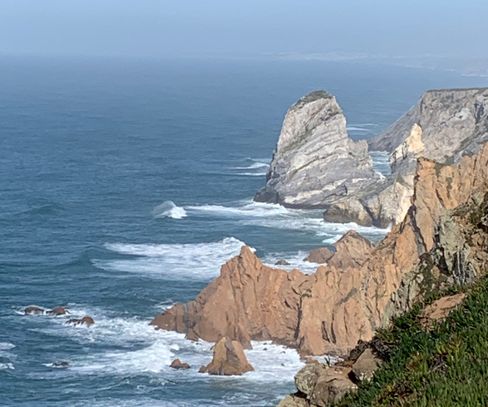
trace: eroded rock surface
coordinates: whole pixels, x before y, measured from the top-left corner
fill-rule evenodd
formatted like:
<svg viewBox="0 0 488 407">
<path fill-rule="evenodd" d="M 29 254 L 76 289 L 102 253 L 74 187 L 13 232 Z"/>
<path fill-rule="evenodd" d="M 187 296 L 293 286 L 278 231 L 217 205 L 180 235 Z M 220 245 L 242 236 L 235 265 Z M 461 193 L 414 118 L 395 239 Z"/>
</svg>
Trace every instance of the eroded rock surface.
<svg viewBox="0 0 488 407">
<path fill-rule="evenodd" d="M 260 201 L 278 203 L 291 207 L 310 208 L 323 207 L 340 196 L 350 195 L 379 179 L 373 168 L 366 141 L 353 141 L 347 134 L 345 117 L 334 96 L 322 91 L 316 91 L 302 98 L 289 109 L 285 117 L 277 145 L 268 174 L 265 188 L 256 195 L 255 200 Z"/>
<path fill-rule="evenodd" d="M 442 164 L 459 162 L 462 156 L 477 153 L 481 147 L 488 139 L 488 88 L 479 89 L 457 89 L 435 90 L 426 92 L 415 106 L 381 135 L 371 141 L 369 146 L 373 150 L 387 150 L 390 154 L 391 175 L 381 183 L 377 183 L 347 196 L 340 197 L 327 206 L 324 217 L 327 221 L 340 222 L 353 221 L 363 225 L 386 226 L 391 223 L 398 224 L 403 220 L 410 206 L 414 190 L 414 180 L 418 158 L 426 158 Z"/>
<path fill-rule="evenodd" d="M 306 261 L 319 264 L 327 263 L 328 260 L 332 257 L 334 253 L 332 251 L 325 247 L 316 249 L 310 251 L 309 255 L 304 259 Z"/>
</svg>

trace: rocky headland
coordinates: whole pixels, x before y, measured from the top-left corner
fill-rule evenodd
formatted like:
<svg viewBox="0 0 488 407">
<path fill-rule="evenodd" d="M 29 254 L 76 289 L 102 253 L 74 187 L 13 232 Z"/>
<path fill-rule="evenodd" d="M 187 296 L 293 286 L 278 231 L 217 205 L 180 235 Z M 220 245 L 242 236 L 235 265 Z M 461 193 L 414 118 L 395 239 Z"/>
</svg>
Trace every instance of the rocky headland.
<svg viewBox="0 0 488 407">
<path fill-rule="evenodd" d="M 388 327 L 392 318 L 407 312 L 436 292 L 472 283 L 485 273 L 488 262 L 488 127 L 488 118 L 485 106 L 488 101 L 488 89 L 428 91 L 416 106 L 382 135 L 371 142 L 372 147 L 390 150 L 392 177 L 384 179 L 374 173 L 366 144 L 348 139 L 343 115 L 333 96 L 318 91 L 302 99 L 288 111 L 264 190 L 257 195 L 257 199 L 298 207 L 325 207 L 324 219 L 372 224 L 392 223 L 391 231 L 376 246 L 355 232 L 348 232 L 331 248 L 312 252 L 310 260 L 320 263 L 314 274 L 306 274 L 296 269 L 290 272 L 265 265 L 249 247 L 243 247 L 240 254 L 223 265 L 219 276 L 200 292 L 194 301 L 173 306 L 150 322 L 158 328 L 185 333 L 187 338 L 251 346 L 251 340 L 269 340 L 295 348 L 304 356 L 329 354 L 347 357 L 344 364 L 330 367 L 314 363 L 303 375 L 311 380 L 298 380 L 313 387 L 313 391 L 298 387 L 299 394 L 288 397 L 283 406 L 328 406 L 358 386 L 359 382 L 372 376 L 375 368 L 381 364 L 380 349 L 374 347 L 374 335 L 380 329 Z M 458 299 L 449 298 L 426 313 L 444 315 Z"/>
<path fill-rule="evenodd" d="M 427 91 L 415 106 L 383 133 L 370 141 L 369 146 L 372 150 L 386 151 L 389 155 L 391 175 L 385 179 L 374 172 L 366 143 L 362 141 L 354 142 L 349 138 L 346 128 L 346 120 L 334 97 L 324 92 L 314 92 L 298 101 L 286 114 L 267 178 L 266 185 L 254 198 L 259 201 L 279 203 L 285 206 L 304 208 L 324 208 L 324 220 L 331 222 L 355 222 L 362 225 L 385 227 L 402 221 L 411 203 L 417 158 L 428 158 L 440 163 L 456 163 L 463 155 L 476 153 L 488 139 L 488 88 L 478 89 L 452 89 Z"/>
</svg>

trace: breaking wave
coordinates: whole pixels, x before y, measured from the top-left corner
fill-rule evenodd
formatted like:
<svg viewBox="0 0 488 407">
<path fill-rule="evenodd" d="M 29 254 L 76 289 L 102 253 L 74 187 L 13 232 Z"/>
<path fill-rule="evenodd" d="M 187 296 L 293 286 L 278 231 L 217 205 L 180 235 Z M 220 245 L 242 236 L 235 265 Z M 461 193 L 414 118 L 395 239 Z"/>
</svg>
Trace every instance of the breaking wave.
<svg viewBox="0 0 488 407">
<path fill-rule="evenodd" d="M 174 219 L 181 219 L 187 216 L 185 209 L 176 205 L 173 201 L 166 201 L 161 204 L 155 207 L 152 211 L 152 215 L 156 218 L 163 218 L 168 217 Z"/>
</svg>

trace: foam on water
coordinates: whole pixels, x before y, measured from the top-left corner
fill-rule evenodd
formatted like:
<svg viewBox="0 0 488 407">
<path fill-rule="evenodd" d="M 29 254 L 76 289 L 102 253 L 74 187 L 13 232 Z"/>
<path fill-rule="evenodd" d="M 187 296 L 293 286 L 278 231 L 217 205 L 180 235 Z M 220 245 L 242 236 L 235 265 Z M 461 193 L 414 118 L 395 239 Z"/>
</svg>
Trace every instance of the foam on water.
<svg viewBox="0 0 488 407">
<path fill-rule="evenodd" d="M 253 350 L 245 350 L 249 360 L 256 370 L 238 378 L 234 377 L 212 376 L 198 373 L 199 367 L 210 362 L 212 355 L 212 343 L 201 341 L 196 342 L 185 339 L 183 334 L 161 330 L 155 330 L 147 321 L 136 318 L 123 318 L 119 316 L 112 317 L 100 309 L 73 305 L 69 307 L 74 316 L 92 315 L 97 323 L 90 327 L 75 327 L 65 324 L 63 320 L 47 318 L 46 325 L 38 330 L 46 334 L 63 337 L 68 337 L 91 349 L 79 355 L 73 355 L 69 363 L 69 368 L 62 370 L 65 375 L 113 375 L 117 376 L 154 375 L 162 384 L 184 374 L 185 381 L 199 380 L 228 381 L 242 380 L 249 382 L 258 382 L 281 383 L 291 380 L 298 369 L 303 365 L 296 351 L 270 342 L 252 342 Z M 168 366 L 177 357 L 191 365 L 191 369 L 183 372 L 172 369 Z M 107 350 L 108 344 L 113 349 Z"/>
<path fill-rule="evenodd" d="M 185 209 L 176 205 L 173 201 L 166 201 L 161 204 L 157 206 L 151 211 L 152 215 L 156 218 L 165 218 L 167 217 L 175 219 L 181 219 L 187 216 Z"/>
<path fill-rule="evenodd" d="M 391 174 L 391 170 L 389 162 L 389 153 L 384 151 L 369 151 L 373 163 L 373 167 L 377 172 L 385 177 L 389 176 Z"/>
<path fill-rule="evenodd" d="M 282 269 L 289 271 L 294 269 L 298 269 L 306 274 L 310 274 L 315 272 L 319 266 L 319 264 L 314 263 L 303 260 L 308 256 L 308 252 L 302 251 L 298 252 L 294 253 L 285 252 L 281 253 L 271 253 L 267 255 L 263 258 L 263 262 L 267 265 L 271 267 Z M 283 260 L 290 264 L 284 265 L 276 265 L 276 261 Z"/>
<path fill-rule="evenodd" d="M 242 170 L 248 170 L 257 169 L 268 168 L 269 166 L 269 164 L 265 162 L 261 162 L 257 161 L 247 166 L 241 166 L 231 167 L 231 169 Z"/>
<path fill-rule="evenodd" d="M 217 275 L 222 264 L 239 253 L 241 248 L 245 243 L 233 237 L 229 237 L 217 242 L 188 244 L 125 244 L 121 243 L 105 244 L 106 249 L 124 255 L 131 255 L 130 259 L 108 260 L 93 260 L 94 266 L 111 271 L 119 271 L 150 274 L 156 276 L 174 279 L 207 279 Z"/>
<path fill-rule="evenodd" d="M 263 159 L 263 160 L 248 158 L 245 161 L 247 165 L 241 165 L 230 167 L 231 173 L 232 175 L 243 176 L 260 177 L 265 176 L 270 165 L 268 160 Z"/>
<path fill-rule="evenodd" d="M 11 352 L 15 347 L 16 346 L 12 343 L 8 342 L 0 342 L 0 371 L 5 370 L 15 370 L 15 367 L 13 362 L 16 357 L 15 353 Z"/>
<path fill-rule="evenodd" d="M 257 202 L 250 200 L 242 200 L 244 201 L 237 202 L 235 206 L 209 205 L 189 206 L 185 207 L 189 214 L 192 214 L 196 216 L 207 215 L 222 217 L 250 218 L 261 217 L 265 217 L 288 216 L 301 213 L 301 211 L 288 209 L 278 204 L 273 204 Z"/>
<path fill-rule="evenodd" d="M 236 173 L 233 175 L 244 176 L 248 176 L 259 177 L 264 176 L 268 173 L 266 172 L 238 172 L 240 173 Z"/>
</svg>

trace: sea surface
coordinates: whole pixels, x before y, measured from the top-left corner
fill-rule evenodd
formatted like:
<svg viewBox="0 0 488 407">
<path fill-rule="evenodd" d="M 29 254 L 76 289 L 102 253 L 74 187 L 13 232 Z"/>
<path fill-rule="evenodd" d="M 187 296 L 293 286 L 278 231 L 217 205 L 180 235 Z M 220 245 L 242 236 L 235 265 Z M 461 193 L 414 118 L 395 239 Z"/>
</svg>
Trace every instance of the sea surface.
<svg viewBox="0 0 488 407">
<path fill-rule="evenodd" d="M 376 241 L 385 230 L 322 223 L 319 211 L 288 210 L 280 206 L 252 203 L 253 194 L 264 185 L 266 173 L 286 109 L 301 96 L 314 89 L 325 89 L 336 95 L 347 116 L 350 133 L 356 140 L 376 135 L 414 104 L 424 89 L 430 88 L 487 85 L 486 78 L 464 77 L 456 73 L 367 64 L 258 60 L 176 60 L 26 58 L 1 56 L 0 65 L 0 403 L 4 406 L 271 406 L 293 388 L 293 374 L 302 366 L 296 351 L 258 341 L 247 355 L 256 370 L 241 377 L 213 377 L 197 373 L 198 368 L 211 360 L 211 343 L 186 341 L 181 334 L 153 330 L 147 322 L 171 304 L 192 299 L 218 273 L 221 264 L 238 253 L 243 243 L 251 246 L 270 264 L 282 258 L 310 272 L 314 266 L 303 261 L 308 249 L 331 244 L 352 227 Z M 31 303 L 46 307 L 67 306 L 74 317 L 90 315 L 97 321 L 92 328 L 68 326 L 65 317 L 23 316 L 22 309 Z M 174 371 L 167 366 L 177 357 L 193 365 L 189 371 Z M 388 172 L 383 154 L 374 155 L 378 171 Z M 53 368 L 53 362 L 68 361 L 69 369 Z"/>
</svg>

